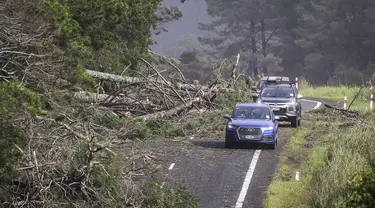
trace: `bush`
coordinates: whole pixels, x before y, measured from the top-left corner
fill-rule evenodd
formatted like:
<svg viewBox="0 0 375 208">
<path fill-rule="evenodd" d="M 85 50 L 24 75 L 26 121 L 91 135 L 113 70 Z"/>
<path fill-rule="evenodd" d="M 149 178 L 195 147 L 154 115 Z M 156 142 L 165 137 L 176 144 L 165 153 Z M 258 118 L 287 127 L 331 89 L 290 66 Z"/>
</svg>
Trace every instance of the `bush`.
<svg viewBox="0 0 375 208">
<path fill-rule="evenodd" d="M 0 161 L 0 173 L 1 177 L 0 184 L 0 203 L 10 194 L 5 190 L 11 179 L 15 177 L 17 173 L 15 169 L 19 163 L 19 160 L 22 156 L 21 151 L 17 149 L 18 147 L 23 148 L 28 142 L 28 137 L 23 128 L 26 123 L 41 111 L 40 107 L 41 105 L 39 97 L 34 93 L 22 87 L 16 83 L 4 83 L 0 83 Z"/>
<path fill-rule="evenodd" d="M 352 180 L 349 181 L 348 194 L 348 201 L 346 205 L 348 208 L 351 207 L 365 208 L 370 207 L 375 207 L 375 173 L 373 169 L 368 167 L 363 170 L 355 175 Z"/>
<path fill-rule="evenodd" d="M 143 207 L 150 208 L 198 208 L 198 200 L 190 195 L 187 190 L 186 186 L 177 184 L 175 188 L 165 188 L 161 183 L 157 182 L 151 182 L 146 185 L 144 189 L 145 199 L 143 203 Z"/>
</svg>

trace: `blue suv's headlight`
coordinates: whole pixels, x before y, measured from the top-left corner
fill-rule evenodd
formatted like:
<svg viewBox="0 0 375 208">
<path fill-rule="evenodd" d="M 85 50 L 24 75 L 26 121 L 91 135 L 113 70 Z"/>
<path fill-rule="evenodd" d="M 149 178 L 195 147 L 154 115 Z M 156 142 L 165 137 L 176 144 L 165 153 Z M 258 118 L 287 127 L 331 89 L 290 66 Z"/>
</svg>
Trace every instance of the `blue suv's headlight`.
<svg viewBox="0 0 375 208">
<path fill-rule="evenodd" d="M 260 128 L 264 131 L 269 131 L 273 130 L 273 126 L 269 126 L 271 127 L 262 127 Z"/>
<path fill-rule="evenodd" d="M 230 124 L 228 124 L 227 127 L 228 130 L 235 130 L 239 127 L 238 126 Z"/>
</svg>

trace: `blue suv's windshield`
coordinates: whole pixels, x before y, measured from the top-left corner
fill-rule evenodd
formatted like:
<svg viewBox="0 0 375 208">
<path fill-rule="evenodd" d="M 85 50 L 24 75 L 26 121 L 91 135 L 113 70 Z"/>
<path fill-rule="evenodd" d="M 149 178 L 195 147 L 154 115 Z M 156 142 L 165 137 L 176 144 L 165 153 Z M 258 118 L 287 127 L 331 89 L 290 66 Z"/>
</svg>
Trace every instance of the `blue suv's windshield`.
<svg viewBox="0 0 375 208">
<path fill-rule="evenodd" d="M 271 87 L 267 88 L 264 88 L 261 94 L 261 97 L 274 97 L 287 98 L 291 98 L 295 97 L 295 95 L 292 87 Z"/>
<path fill-rule="evenodd" d="M 271 118 L 270 110 L 266 108 L 258 107 L 251 107 L 239 106 L 241 107 L 237 107 L 233 110 L 232 115 L 231 117 L 237 119 L 235 118 L 252 119 L 257 119 L 270 120 Z"/>
</svg>

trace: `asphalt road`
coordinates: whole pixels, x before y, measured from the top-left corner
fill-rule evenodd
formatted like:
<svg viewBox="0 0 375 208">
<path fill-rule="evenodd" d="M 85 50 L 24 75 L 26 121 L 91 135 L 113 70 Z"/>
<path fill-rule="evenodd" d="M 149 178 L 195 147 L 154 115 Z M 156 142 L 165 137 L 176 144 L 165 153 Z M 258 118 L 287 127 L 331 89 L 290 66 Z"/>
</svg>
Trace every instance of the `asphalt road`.
<svg viewBox="0 0 375 208">
<path fill-rule="evenodd" d="M 271 182 L 273 176 L 279 165 L 279 157 L 283 147 L 289 139 L 293 129 L 287 125 L 282 125 L 278 135 L 279 141 L 279 145 L 276 150 L 260 149 L 262 150 L 250 149 L 225 149 L 223 137 L 215 140 L 201 140 L 197 138 L 190 139 L 194 149 L 182 157 L 176 157 L 168 161 L 168 175 L 178 180 L 182 180 L 194 195 L 200 199 L 200 207 L 205 208 L 220 208 L 224 207 L 233 208 L 258 208 L 262 207 L 262 201 L 265 195 L 266 188 Z M 302 108 L 304 112 L 321 106 L 317 101 L 307 100 L 303 100 L 302 104 Z M 301 123 L 303 124 L 303 117 Z"/>
</svg>

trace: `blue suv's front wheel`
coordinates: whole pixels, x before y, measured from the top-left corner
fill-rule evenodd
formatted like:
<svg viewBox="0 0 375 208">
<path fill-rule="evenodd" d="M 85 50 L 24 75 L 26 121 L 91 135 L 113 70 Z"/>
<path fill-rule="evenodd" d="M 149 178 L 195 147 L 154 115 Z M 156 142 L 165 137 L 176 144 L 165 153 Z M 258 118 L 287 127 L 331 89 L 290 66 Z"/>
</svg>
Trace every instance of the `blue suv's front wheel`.
<svg viewBox="0 0 375 208">
<path fill-rule="evenodd" d="M 277 138 L 275 138 L 275 142 L 273 144 L 269 144 L 269 148 L 275 150 L 277 146 Z"/>
</svg>

